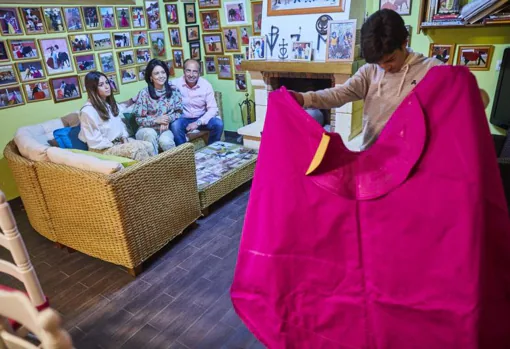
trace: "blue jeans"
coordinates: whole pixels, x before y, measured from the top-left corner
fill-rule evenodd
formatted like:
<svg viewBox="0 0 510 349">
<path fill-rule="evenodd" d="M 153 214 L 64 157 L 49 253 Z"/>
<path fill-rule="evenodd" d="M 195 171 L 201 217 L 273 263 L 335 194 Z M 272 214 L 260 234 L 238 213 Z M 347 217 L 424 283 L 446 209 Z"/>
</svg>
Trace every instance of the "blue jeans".
<svg viewBox="0 0 510 349">
<path fill-rule="evenodd" d="M 186 142 L 186 127 L 190 124 L 198 120 L 198 118 L 187 118 L 181 117 L 172 122 L 170 125 L 171 130 L 174 136 L 174 141 L 177 146 Z M 209 120 L 208 125 L 203 125 L 198 128 L 201 129 L 205 129 L 209 130 L 208 144 L 211 144 L 220 140 L 223 130 L 223 122 L 219 117 L 214 117 Z"/>
</svg>

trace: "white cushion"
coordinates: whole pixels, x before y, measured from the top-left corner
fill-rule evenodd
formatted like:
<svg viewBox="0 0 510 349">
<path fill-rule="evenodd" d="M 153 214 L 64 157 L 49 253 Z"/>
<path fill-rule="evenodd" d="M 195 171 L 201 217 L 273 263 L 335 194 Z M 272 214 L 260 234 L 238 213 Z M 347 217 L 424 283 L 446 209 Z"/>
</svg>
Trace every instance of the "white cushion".
<svg viewBox="0 0 510 349">
<path fill-rule="evenodd" d="M 18 129 L 15 135 L 14 140 L 21 154 L 25 157 L 33 161 L 49 161 L 45 151 L 49 148 L 48 140 L 53 139 L 53 131 L 60 128 L 64 127 L 64 126 L 60 118 L 56 118 L 39 124 L 25 126 Z"/>
<path fill-rule="evenodd" d="M 66 149 L 55 147 L 49 147 L 46 152 L 49 160 L 54 163 L 66 165 L 84 170 L 106 174 L 114 173 L 122 169 L 124 167 L 118 162 L 100 159 L 87 155 L 74 153 Z"/>
</svg>

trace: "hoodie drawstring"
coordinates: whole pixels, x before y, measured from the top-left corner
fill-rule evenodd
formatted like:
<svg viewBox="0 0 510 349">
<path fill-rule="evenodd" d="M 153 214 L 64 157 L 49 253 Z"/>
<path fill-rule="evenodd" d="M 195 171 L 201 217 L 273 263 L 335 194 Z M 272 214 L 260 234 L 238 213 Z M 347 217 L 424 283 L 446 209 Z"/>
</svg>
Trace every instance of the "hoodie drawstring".
<svg viewBox="0 0 510 349">
<path fill-rule="evenodd" d="M 406 76 L 409 69 L 409 65 L 407 63 L 404 67 L 404 74 L 402 78 L 401 83 L 400 83 L 397 96 L 400 96 L 404 82 L 405 82 Z"/>
</svg>

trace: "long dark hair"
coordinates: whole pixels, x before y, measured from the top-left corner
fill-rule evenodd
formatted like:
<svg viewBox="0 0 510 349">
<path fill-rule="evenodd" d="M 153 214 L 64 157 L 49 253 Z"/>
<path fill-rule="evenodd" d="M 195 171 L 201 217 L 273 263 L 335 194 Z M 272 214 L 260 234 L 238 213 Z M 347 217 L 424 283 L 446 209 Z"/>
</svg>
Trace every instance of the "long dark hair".
<svg viewBox="0 0 510 349">
<path fill-rule="evenodd" d="M 163 68 L 167 76 L 167 79 L 164 85 L 166 90 L 165 97 L 170 98 L 173 92 L 168 80 L 169 78 L 169 70 L 167 66 L 163 61 L 156 59 L 151 59 L 148 64 L 145 71 L 145 80 L 148 85 L 148 89 L 151 99 L 159 99 L 155 91 L 154 83 L 151 81 L 151 77 L 152 73 L 156 66 L 159 66 Z"/>
<path fill-rule="evenodd" d="M 104 100 L 100 97 L 97 91 L 100 78 L 105 77 L 107 83 L 110 83 L 108 77 L 104 73 L 96 71 L 87 73 L 85 77 L 85 84 L 86 90 L 88 94 L 89 99 L 92 105 L 98 113 L 101 119 L 106 121 L 110 118 L 109 113 L 108 106 L 115 117 L 119 115 L 119 110 L 112 91 L 110 95 Z M 110 89 L 113 90 L 111 87 L 110 85 Z"/>
</svg>

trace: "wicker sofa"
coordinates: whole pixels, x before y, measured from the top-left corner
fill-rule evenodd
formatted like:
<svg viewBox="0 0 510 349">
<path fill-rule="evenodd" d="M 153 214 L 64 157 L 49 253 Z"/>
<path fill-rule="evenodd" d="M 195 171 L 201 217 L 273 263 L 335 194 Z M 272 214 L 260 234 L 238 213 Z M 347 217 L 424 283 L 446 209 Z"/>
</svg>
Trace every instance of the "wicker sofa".
<svg viewBox="0 0 510 349">
<path fill-rule="evenodd" d="M 39 233 L 57 244 L 124 267 L 134 276 L 142 271 L 142 263 L 195 222 L 202 215 L 197 182 L 195 159 L 195 150 L 204 146 L 207 139 L 207 131 L 197 134 L 190 134 L 190 142 L 111 174 L 97 173 L 47 161 L 33 161 L 22 155 L 14 141 L 9 142 L 4 151 L 4 155 L 13 174 L 31 225 Z M 217 92 L 215 96 L 218 103 L 220 118 L 222 113 L 221 94 Z"/>
</svg>

